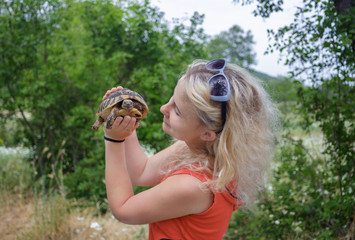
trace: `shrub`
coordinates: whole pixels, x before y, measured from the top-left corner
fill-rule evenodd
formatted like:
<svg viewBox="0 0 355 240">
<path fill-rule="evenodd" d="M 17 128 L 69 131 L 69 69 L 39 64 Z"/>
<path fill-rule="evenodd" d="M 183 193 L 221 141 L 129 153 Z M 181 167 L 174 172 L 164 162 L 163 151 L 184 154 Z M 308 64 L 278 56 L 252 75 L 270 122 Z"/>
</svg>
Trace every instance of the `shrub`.
<svg viewBox="0 0 355 240">
<path fill-rule="evenodd" d="M 0 190 L 18 193 L 22 193 L 33 185 L 34 181 L 34 172 L 33 168 L 26 157 L 29 156 L 29 150 L 21 148 L 7 148 L 1 147 L 0 150 Z"/>
<path fill-rule="evenodd" d="M 66 193 L 68 198 L 72 198 L 83 199 L 89 200 L 88 205 L 94 205 L 98 206 L 101 211 L 105 212 L 108 208 L 106 201 L 105 173 L 105 167 L 104 158 L 98 162 L 97 158 L 91 158 L 89 157 L 79 162 L 75 172 L 68 174 L 64 177 L 64 184 L 66 188 Z"/>
</svg>

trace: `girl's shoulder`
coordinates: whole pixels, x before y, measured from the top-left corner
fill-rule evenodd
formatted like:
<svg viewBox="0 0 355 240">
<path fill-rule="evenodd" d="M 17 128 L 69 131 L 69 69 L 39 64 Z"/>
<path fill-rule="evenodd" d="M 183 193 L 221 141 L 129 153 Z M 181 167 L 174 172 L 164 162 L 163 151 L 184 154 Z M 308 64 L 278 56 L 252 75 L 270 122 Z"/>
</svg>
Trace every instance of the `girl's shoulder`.
<svg viewBox="0 0 355 240">
<path fill-rule="evenodd" d="M 206 182 L 210 180 L 211 180 L 211 175 L 209 171 L 200 167 L 196 164 L 193 164 L 195 165 L 183 167 L 176 170 L 164 177 L 163 181 L 172 176 L 184 174 L 190 175 L 198 179 L 202 182 Z"/>
</svg>

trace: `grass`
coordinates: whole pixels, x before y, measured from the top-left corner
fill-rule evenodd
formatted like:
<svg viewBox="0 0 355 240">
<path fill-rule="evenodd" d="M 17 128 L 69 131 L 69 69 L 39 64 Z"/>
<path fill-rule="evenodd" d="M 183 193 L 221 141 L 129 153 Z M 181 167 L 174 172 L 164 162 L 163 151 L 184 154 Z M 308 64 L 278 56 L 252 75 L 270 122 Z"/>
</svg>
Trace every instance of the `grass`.
<svg viewBox="0 0 355 240">
<path fill-rule="evenodd" d="M 139 239 L 146 239 L 148 233 L 147 226 L 132 226 L 121 223 L 114 219 L 111 214 L 102 215 L 97 215 L 97 210 L 90 208 L 83 209 L 72 207 L 75 204 L 70 202 L 58 195 L 40 198 L 28 196 L 20 196 L 16 194 L 3 194 L 2 192 L 0 202 L 0 211 L 2 216 L 2 220 L 0 224 L 0 239 L 7 240 L 19 239 L 23 240 L 44 239 L 42 240 L 53 239 L 57 240 L 66 239 L 101 239 L 120 239 L 124 240 Z"/>
<path fill-rule="evenodd" d="M 15 240 L 19 239 L 24 240 L 54 240 L 69 239 L 82 240 L 93 239 L 104 240 L 118 239 L 126 240 L 147 239 L 148 233 L 148 228 L 146 225 L 138 226 L 127 225 L 119 222 L 109 213 L 102 215 L 96 208 L 92 207 L 81 208 L 83 204 L 75 200 L 67 200 L 63 194 L 54 193 L 43 195 L 34 190 L 33 172 L 30 164 L 24 160 L 23 149 L 17 149 L 9 151 L 9 149 L 1 149 L 0 164 L 1 179 L 0 186 L 0 211 L 2 219 L 0 223 L 0 239 L 5 240 Z"/>
</svg>

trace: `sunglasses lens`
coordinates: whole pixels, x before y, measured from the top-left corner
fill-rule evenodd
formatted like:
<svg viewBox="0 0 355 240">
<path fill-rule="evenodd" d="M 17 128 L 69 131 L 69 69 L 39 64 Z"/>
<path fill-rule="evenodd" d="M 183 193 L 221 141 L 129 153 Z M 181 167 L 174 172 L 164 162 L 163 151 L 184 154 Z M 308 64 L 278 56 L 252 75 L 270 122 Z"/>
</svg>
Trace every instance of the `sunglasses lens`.
<svg viewBox="0 0 355 240">
<path fill-rule="evenodd" d="M 226 63 L 225 59 L 216 59 L 211 61 L 206 64 L 206 68 L 212 70 L 218 70 L 222 69 L 225 65 Z"/>
<path fill-rule="evenodd" d="M 214 75 L 209 81 L 209 83 L 211 91 L 211 95 L 214 96 L 225 96 L 228 94 L 228 90 L 227 79 L 222 75 Z"/>
</svg>

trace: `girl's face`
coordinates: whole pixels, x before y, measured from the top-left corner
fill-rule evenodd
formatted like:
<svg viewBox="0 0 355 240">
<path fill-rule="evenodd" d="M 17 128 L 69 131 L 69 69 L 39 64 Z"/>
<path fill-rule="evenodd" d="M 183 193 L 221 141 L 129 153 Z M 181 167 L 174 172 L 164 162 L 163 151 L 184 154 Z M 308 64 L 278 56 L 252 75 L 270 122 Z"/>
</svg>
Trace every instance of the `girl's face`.
<svg viewBox="0 0 355 240">
<path fill-rule="evenodd" d="M 193 110 L 191 104 L 188 99 L 186 95 L 185 88 L 185 80 L 181 79 L 175 88 L 173 96 L 170 98 L 169 102 L 162 106 L 160 110 L 164 116 L 163 128 L 164 132 L 175 138 L 179 140 L 185 141 L 187 145 L 195 147 L 203 146 L 203 142 L 201 138 L 202 133 L 205 131 L 205 128 L 196 114 Z"/>
</svg>

